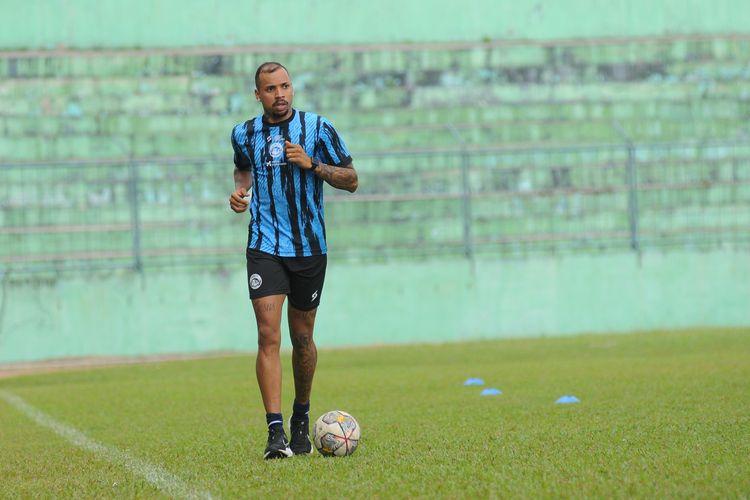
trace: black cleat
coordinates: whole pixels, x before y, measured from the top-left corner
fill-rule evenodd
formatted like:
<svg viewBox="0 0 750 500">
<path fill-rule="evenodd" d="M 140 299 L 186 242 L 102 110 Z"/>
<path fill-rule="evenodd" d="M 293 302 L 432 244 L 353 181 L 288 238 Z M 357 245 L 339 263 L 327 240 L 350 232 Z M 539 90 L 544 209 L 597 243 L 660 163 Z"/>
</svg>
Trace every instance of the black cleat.
<svg viewBox="0 0 750 500">
<path fill-rule="evenodd" d="M 293 454 L 290 448 L 282 425 L 274 425 L 269 428 L 268 442 L 264 454 L 264 460 L 291 457 Z"/>
<path fill-rule="evenodd" d="M 310 454 L 312 451 L 312 445 L 309 439 L 309 419 L 300 420 L 290 419 L 290 424 L 291 442 L 290 447 L 294 455 L 301 455 Z"/>
</svg>

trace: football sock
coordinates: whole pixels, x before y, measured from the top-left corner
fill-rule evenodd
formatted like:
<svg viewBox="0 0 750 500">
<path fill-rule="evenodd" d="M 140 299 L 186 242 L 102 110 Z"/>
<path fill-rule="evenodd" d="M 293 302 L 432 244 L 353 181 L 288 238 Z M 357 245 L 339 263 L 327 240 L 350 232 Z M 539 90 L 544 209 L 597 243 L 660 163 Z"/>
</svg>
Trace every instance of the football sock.
<svg viewBox="0 0 750 500">
<path fill-rule="evenodd" d="M 281 413 L 267 413 L 266 416 L 267 425 L 269 429 L 274 425 L 282 425 L 283 427 L 283 417 Z"/>
<path fill-rule="evenodd" d="M 297 420 L 304 420 L 308 419 L 308 416 L 310 408 L 310 402 L 303 404 L 298 403 L 295 398 L 293 405 L 293 412 L 292 419 Z"/>
</svg>

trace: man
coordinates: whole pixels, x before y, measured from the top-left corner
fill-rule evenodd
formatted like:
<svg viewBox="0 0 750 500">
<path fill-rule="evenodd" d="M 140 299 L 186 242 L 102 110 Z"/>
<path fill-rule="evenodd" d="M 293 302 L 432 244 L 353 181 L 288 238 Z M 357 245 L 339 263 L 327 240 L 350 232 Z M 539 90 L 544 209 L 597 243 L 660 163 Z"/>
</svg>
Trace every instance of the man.
<svg viewBox="0 0 750 500">
<path fill-rule="evenodd" d="M 323 213 L 323 181 L 336 188 L 354 192 L 358 185 L 358 177 L 347 148 L 329 121 L 313 113 L 298 111 L 292 107 L 294 92 L 290 76 L 285 67 L 275 62 L 266 62 L 258 67 L 255 77 L 255 98 L 262 104 L 263 114 L 234 127 L 231 140 L 234 151 L 234 173 L 235 189 L 229 198 L 230 208 L 237 213 L 243 213 L 249 206 L 251 217 L 246 255 L 249 292 L 258 329 L 258 352 L 256 360 L 256 374 L 266 413 L 268 440 L 263 458 L 285 458 L 295 454 L 309 454 L 312 450 L 309 435 L 309 413 L 311 388 L 318 354 L 313 339 L 315 317 L 322 293 L 327 261 L 327 251 Z M 291 442 L 287 442 L 281 408 L 281 368 L 280 355 L 282 306 L 287 296 L 289 300 L 287 314 L 293 351 L 292 356 L 295 396 L 290 423 Z"/>
</svg>

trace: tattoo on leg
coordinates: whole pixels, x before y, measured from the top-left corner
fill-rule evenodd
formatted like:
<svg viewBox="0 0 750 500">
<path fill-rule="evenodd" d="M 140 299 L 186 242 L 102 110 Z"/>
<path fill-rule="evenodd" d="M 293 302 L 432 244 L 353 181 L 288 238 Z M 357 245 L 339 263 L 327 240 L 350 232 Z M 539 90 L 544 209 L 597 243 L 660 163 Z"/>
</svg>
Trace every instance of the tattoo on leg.
<svg viewBox="0 0 750 500">
<path fill-rule="evenodd" d="M 317 308 L 311 310 L 305 311 L 294 309 L 293 314 L 298 318 L 306 320 L 314 320 L 315 317 L 317 312 Z"/>
<path fill-rule="evenodd" d="M 293 347 L 292 360 L 295 390 L 295 396 L 298 401 L 309 401 L 313 378 L 317 362 L 317 349 L 313 337 L 313 333 L 317 309 L 302 311 L 295 308 L 289 308 L 289 320 L 290 334 Z"/>
<path fill-rule="evenodd" d="M 298 349 L 301 351 L 307 350 L 312 342 L 312 335 L 292 335 L 292 342 L 294 350 Z"/>
<path fill-rule="evenodd" d="M 295 396 L 298 401 L 309 401 L 313 378 L 317 362 L 317 350 L 312 335 L 292 335 L 292 341 L 293 347 L 292 360 L 295 391 Z"/>
</svg>

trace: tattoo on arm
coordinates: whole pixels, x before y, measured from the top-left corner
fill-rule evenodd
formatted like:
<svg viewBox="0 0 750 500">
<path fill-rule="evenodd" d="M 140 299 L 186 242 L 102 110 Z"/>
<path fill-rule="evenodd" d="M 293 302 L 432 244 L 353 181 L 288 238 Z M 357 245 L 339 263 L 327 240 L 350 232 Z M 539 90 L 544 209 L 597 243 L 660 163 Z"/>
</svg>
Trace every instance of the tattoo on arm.
<svg viewBox="0 0 750 500">
<path fill-rule="evenodd" d="M 242 187 L 246 188 L 248 190 L 252 187 L 253 179 L 250 171 L 242 171 L 235 167 L 234 171 L 234 175 L 235 189 Z"/>
<path fill-rule="evenodd" d="M 338 167 L 320 163 L 318 167 L 314 172 L 316 174 L 332 186 L 338 189 L 343 189 L 353 193 L 358 188 L 358 176 L 356 171 L 351 163 Z"/>
</svg>

